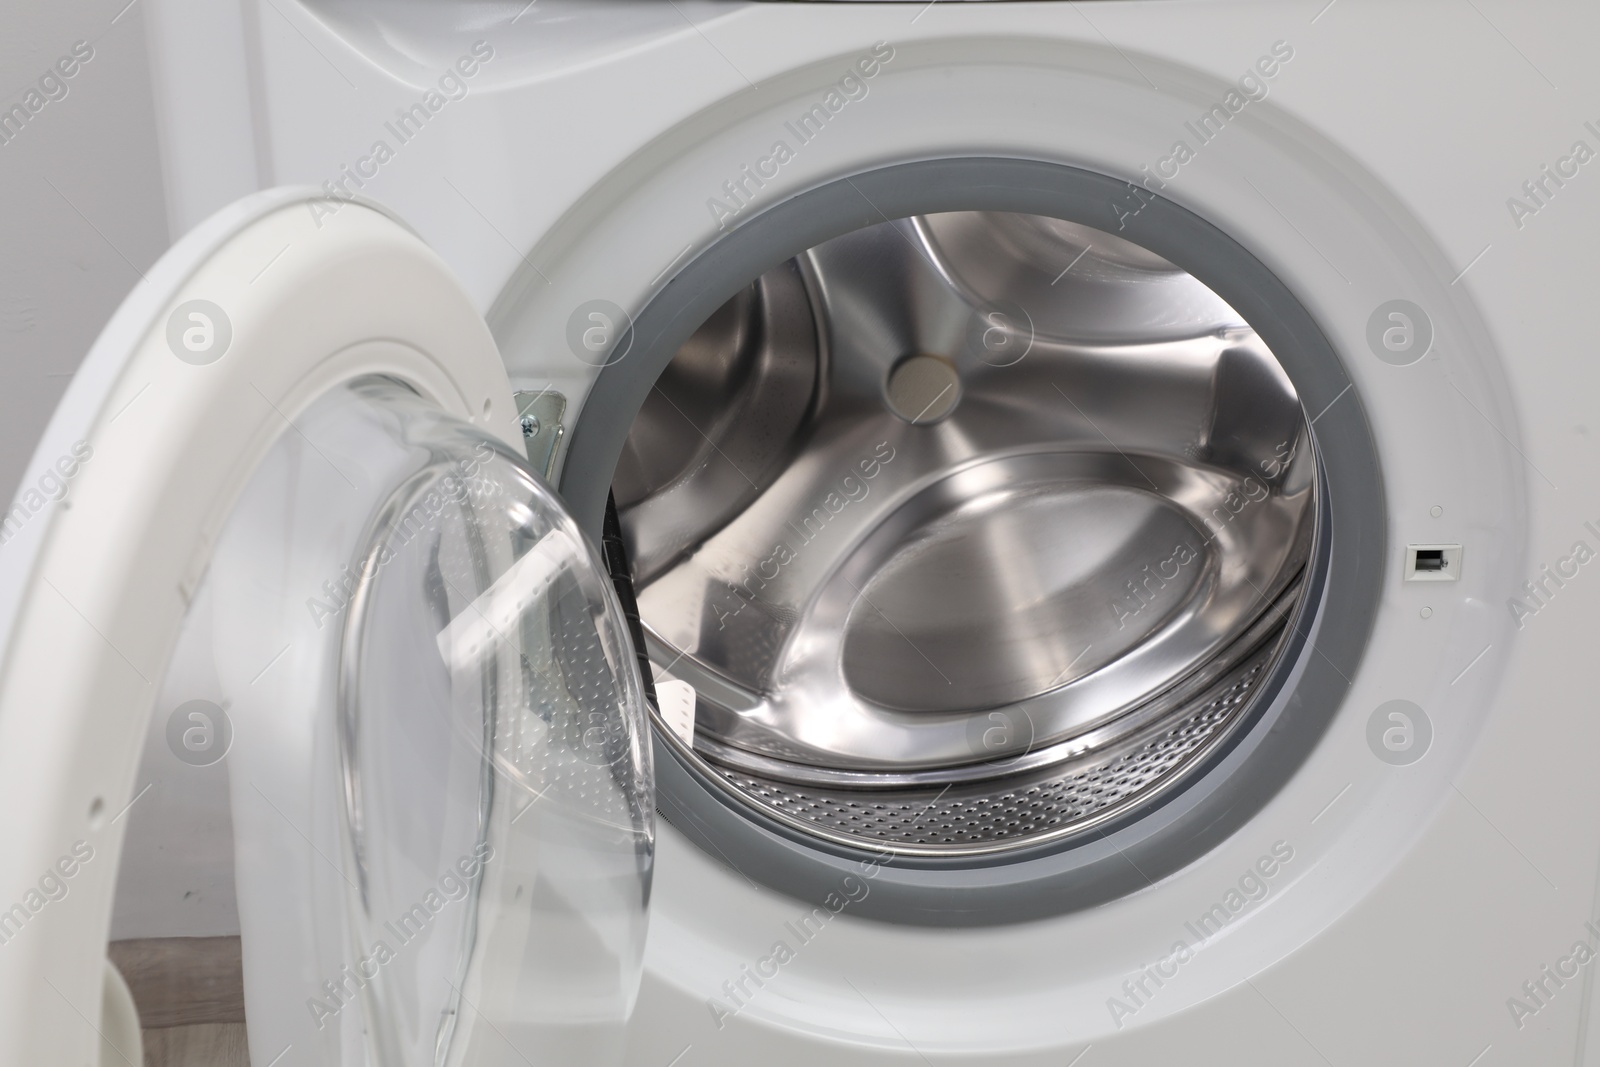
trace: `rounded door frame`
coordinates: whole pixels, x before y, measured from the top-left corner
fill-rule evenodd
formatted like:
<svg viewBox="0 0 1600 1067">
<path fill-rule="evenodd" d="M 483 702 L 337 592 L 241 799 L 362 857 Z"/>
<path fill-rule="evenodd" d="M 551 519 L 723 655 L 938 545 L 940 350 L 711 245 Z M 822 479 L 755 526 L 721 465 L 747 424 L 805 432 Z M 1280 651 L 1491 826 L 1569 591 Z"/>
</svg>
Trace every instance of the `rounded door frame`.
<svg viewBox="0 0 1600 1067">
<path fill-rule="evenodd" d="M 125 811 L 137 800 L 136 770 L 157 686 L 185 610 L 232 503 L 267 450 L 308 403 L 341 383 L 372 373 L 397 377 L 459 418 L 472 420 L 519 451 L 521 439 L 506 373 L 486 324 L 441 260 L 395 218 L 369 204 L 329 200 L 313 189 L 281 189 L 254 195 L 221 211 L 169 250 L 109 321 L 60 404 L 25 476 L 24 489 L 53 468 L 67 481 L 62 498 L 28 516 L 0 556 L 0 795 L 11 810 L 29 813 L 0 827 L 0 871 L 12 885 L 27 885 L 75 855 L 68 894 L 31 914 L 0 952 L 0 1060 L 13 1063 L 94 1061 L 100 1038 L 84 1021 L 100 1016 L 105 951 Z M 214 352 L 181 340 L 190 301 L 209 302 Z M 63 456 L 75 459 L 70 477 L 54 464 Z"/>
</svg>

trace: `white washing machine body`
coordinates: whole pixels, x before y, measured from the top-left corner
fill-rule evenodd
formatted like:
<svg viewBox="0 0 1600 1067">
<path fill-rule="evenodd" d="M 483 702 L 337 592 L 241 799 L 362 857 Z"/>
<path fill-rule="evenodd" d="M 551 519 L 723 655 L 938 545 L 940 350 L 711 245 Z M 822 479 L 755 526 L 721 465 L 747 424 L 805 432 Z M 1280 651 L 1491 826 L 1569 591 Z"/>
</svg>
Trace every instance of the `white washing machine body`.
<svg viewBox="0 0 1600 1067">
<path fill-rule="evenodd" d="M 1197 854 L 1146 876 L 1134 858 L 1118 892 L 969 921 L 895 921 L 897 860 L 829 868 L 841 894 L 821 919 L 816 885 L 781 892 L 785 871 L 759 870 L 669 803 L 658 836 L 643 979 L 628 1031 L 628 1063 L 1146 1063 L 1169 1056 L 1207 1063 L 1600 1063 L 1591 1024 L 1600 938 L 1600 845 L 1587 646 L 1600 592 L 1584 572 L 1600 541 L 1589 397 L 1600 395 L 1581 287 L 1600 213 L 1588 164 L 1600 147 L 1595 73 L 1579 52 L 1597 17 L 1585 8 L 1413 4 L 1135 3 L 623 5 L 458 10 L 349 4 L 249 7 L 153 4 L 152 42 L 173 224 L 183 230 L 262 184 L 321 189 L 300 204 L 307 241 L 381 202 L 438 254 L 491 332 L 512 390 L 565 398 L 562 490 L 585 529 L 597 530 L 607 471 L 632 412 L 603 382 L 628 361 L 584 360 L 571 335 L 603 301 L 646 336 L 667 316 L 702 319 L 732 291 L 701 290 L 719 257 L 755 275 L 797 253 L 792 237 L 964 206 L 1004 209 L 991 184 L 1026 185 L 1019 162 L 1110 178 L 1100 230 L 1135 229 L 1169 204 L 1215 227 L 1262 265 L 1325 334 L 1339 373 L 1296 380 L 1312 430 L 1327 433 L 1352 405 L 1369 426 L 1377 474 L 1345 498 L 1365 497 L 1376 538 L 1336 581 L 1371 589 L 1369 623 L 1356 634 L 1310 630 L 1302 661 L 1334 711 L 1301 759 Z M 88 756 L 89 697 L 75 722 L 28 714 L 40 691 L 20 688 L 26 631 L 9 633 L 0 777 L 11 810 L 45 810 L 5 830 L 7 880 L 22 886 L 80 837 L 117 855 L 120 829 L 102 817 L 133 800 L 140 720 Z M 90 1048 L 70 1007 L 96 1003 L 112 876 L 89 865 L 58 913 L 83 923 L 75 962 L 0 948 L 5 1037 L 16 1053 Z M 60 414 L 34 462 L 38 472 L 117 413 L 104 402 Z M 7 597 L 43 597 L 41 574 L 8 549 Z M 467 418 L 490 392 L 501 438 L 516 440 L 501 383 L 456 405 Z M 837 214 L 809 232 L 772 225 L 794 203 Z M 1132 844 L 1114 833 L 1078 848 L 1104 869 Z M 1418 552 L 1447 552 L 1451 581 L 1417 581 Z M 53 510 L 23 530 L 46 553 L 67 513 Z M 950 160 L 999 169 L 938 172 Z"/>
</svg>

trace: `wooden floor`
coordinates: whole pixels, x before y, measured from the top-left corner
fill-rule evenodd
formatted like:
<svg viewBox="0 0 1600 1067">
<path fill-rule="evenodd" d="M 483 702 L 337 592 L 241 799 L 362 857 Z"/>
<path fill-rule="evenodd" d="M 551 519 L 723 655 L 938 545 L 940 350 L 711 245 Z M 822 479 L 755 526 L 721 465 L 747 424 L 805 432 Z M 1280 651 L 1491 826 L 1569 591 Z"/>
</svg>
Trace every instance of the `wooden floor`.
<svg viewBox="0 0 1600 1067">
<path fill-rule="evenodd" d="M 128 984 L 140 1016 L 146 1067 L 250 1067 L 247 1049 L 239 939 L 235 937 L 175 938 L 119 941 L 110 943 L 108 954 Z"/>
<path fill-rule="evenodd" d="M 246 1041 L 246 1026 L 242 1023 L 209 1023 L 143 1030 L 145 1067 L 250 1067 Z"/>
</svg>

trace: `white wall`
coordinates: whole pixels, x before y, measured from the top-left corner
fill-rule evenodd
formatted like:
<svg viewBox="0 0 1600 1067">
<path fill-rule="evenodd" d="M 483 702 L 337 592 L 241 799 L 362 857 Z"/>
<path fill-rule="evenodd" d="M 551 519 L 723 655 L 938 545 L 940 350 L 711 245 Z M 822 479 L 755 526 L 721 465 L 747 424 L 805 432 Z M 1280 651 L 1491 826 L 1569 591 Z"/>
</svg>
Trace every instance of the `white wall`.
<svg viewBox="0 0 1600 1067">
<path fill-rule="evenodd" d="M 9 502 L 57 400 L 106 319 L 169 243 L 141 2 L 123 10 L 126 0 L 98 0 L 72 5 L 28 0 L 6 5 L 0 37 L 0 111 L 21 102 L 42 76 L 80 40 L 92 47 L 94 56 L 66 81 L 66 96 L 46 103 L 8 143 L 0 144 L 0 342 L 0 496 Z"/>
<path fill-rule="evenodd" d="M 0 148 L 0 369 L 0 498 L 11 500 L 58 399 L 107 318 L 171 242 L 147 38 L 148 0 L 98 0 L 70 5 L 27 0 L 8 5 L 0 22 L 0 113 L 27 101 L 26 93 L 81 41 L 93 52 L 64 83 L 66 94 L 45 102 Z M 205 769 L 185 766 L 168 751 L 162 731 L 169 708 L 159 708 L 137 787 L 152 786 L 126 814 L 128 836 L 113 927 L 114 937 L 237 933 L 226 762 Z"/>
</svg>

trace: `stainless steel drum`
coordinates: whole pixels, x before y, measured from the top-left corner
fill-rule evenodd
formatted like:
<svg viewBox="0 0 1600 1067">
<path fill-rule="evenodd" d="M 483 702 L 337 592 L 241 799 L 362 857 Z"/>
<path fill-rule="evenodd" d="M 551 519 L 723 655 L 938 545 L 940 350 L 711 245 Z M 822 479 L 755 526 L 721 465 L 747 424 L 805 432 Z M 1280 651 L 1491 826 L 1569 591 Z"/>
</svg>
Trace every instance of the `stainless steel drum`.
<svg viewBox="0 0 1600 1067">
<path fill-rule="evenodd" d="M 1296 607 L 1316 520 L 1316 464 L 1301 403 L 1276 358 L 1235 312 L 1200 281 L 1139 246 L 1082 225 L 1018 213 L 958 212 L 887 222 L 834 239 L 759 277 L 701 326 L 663 373 L 634 424 L 613 482 L 656 672 L 692 683 L 698 695 L 692 758 L 758 812 L 833 843 L 932 855 L 987 854 L 1078 834 L 1162 797 L 1240 722 Z"/>
</svg>

